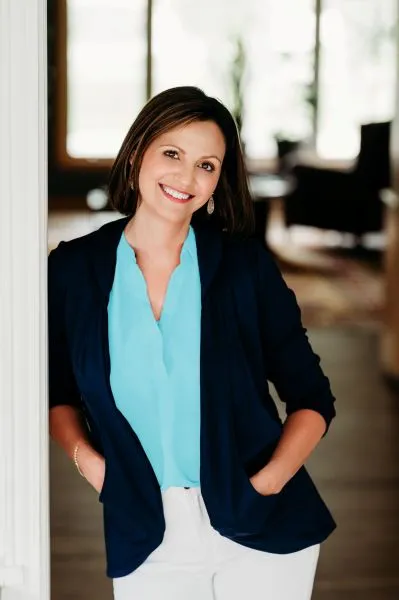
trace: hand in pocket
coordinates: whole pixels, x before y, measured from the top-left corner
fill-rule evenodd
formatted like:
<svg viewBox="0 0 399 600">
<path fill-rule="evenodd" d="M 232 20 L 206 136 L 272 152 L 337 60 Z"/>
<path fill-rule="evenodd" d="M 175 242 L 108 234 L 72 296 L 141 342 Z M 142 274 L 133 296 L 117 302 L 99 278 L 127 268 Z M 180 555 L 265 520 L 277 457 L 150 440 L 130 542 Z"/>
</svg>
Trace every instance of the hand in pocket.
<svg viewBox="0 0 399 600">
<path fill-rule="evenodd" d="M 104 483 L 105 473 L 105 459 L 88 444 L 83 444 L 78 448 L 77 459 L 79 467 L 87 481 L 91 484 L 94 489 L 100 494 Z"/>
<path fill-rule="evenodd" d="M 250 482 L 254 489 L 260 494 L 264 496 L 268 496 L 273 495 L 280 493 L 283 487 L 283 484 L 280 477 L 266 465 L 266 466 L 250 478 Z"/>
</svg>

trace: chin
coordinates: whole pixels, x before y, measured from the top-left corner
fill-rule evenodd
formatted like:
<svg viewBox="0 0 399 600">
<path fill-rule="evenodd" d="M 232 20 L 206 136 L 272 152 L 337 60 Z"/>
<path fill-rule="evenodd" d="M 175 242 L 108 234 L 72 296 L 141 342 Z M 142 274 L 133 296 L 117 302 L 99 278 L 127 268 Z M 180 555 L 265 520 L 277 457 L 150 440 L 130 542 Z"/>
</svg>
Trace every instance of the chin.
<svg viewBox="0 0 399 600">
<path fill-rule="evenodd" d="M 178 223 L 182 223 L 189 222 L 192 216 L 192 211 L 182 210 L 161 210 L 157 209 L 156 214 L 164 220 L 174 224 Z"/>
</svg>

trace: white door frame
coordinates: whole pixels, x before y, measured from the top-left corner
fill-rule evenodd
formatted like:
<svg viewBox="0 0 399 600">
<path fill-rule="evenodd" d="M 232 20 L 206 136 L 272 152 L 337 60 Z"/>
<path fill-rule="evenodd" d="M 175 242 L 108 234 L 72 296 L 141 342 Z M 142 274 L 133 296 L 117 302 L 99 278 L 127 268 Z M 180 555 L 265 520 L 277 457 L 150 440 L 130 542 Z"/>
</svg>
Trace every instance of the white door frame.
<svg viewBox="0 0 399 600">
<path fill-rule="evenodd" d="M 47 313 L 46 292 L 47 224 L 47 79 L 46 0 L 0 0 L 0 592 L 1 600 L 50 600 L 49 545 L 47 374 Z"/>
</svg>

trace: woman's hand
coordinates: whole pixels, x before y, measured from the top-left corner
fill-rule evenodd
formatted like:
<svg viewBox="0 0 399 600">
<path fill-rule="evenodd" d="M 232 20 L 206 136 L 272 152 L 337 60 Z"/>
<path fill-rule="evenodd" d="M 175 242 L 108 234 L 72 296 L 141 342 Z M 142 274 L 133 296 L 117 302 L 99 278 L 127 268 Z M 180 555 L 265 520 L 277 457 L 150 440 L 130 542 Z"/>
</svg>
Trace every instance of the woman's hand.
<svg viewBox="0 0 399 600">
<path fill-rule="evenodd" d="M 309 409 L 301 409 L 289 415 L 285 421 L 282 435 L 272 456 L 266 466 L 249 479 L 258 494 L 267 495 L 278 494 L 303 465 L 320 440 L 326 429 L 326 422 L 321 414 Z"/>
<path fill-rule="evenodd" d="M 85 478 L 100 495 L 103 486 L 105 475 L 105 459 L 87 443 L 83 443 L 79 445 L 77 453 L 77 460 L 79 467 Z"/>
<path fill-rule="evenodd" d="M 273 466 L 268 464 L 262 469 L 257 473 L 250 478 L 250 482 L 256 491 L 260 494 L 264 496 L 274 495 L 280 493 L 284 485 L 282 478 L 278 471 L 273 468 Z"/>
</svg>

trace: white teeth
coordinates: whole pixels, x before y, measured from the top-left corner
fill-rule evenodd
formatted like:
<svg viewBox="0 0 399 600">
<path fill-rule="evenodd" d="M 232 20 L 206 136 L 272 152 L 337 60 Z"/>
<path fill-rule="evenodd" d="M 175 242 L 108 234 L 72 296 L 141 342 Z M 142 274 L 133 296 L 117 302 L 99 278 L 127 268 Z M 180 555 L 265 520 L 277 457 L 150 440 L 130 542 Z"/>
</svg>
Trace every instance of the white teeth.
<svg viewBox="0 0 399 600">
<path fill-rule="evenodd" d="M 168 187 L 163 185 L 162 187 L 166 193 L 176 198 L 176 199 L 187 200 L 190 196 L 189 194 L 185 194 L 180 192 L 178 192 L 172 188 Z"/>
</svg>

